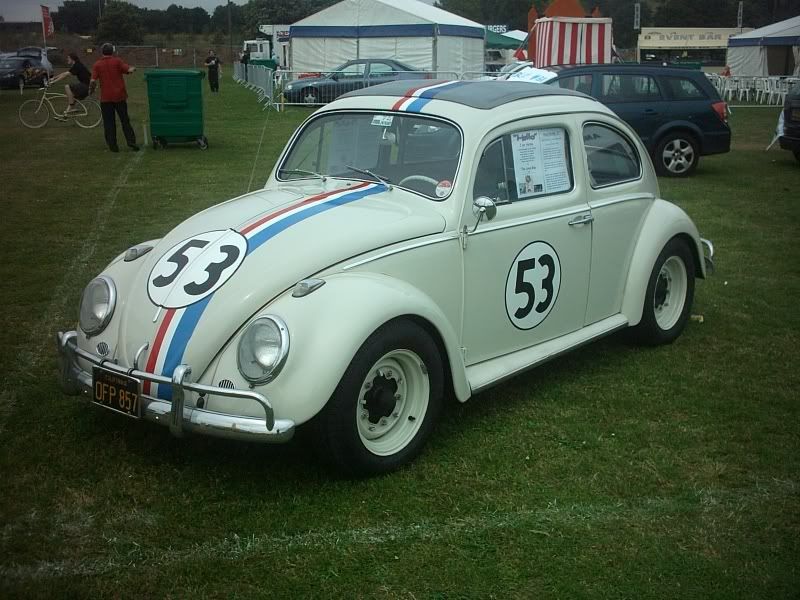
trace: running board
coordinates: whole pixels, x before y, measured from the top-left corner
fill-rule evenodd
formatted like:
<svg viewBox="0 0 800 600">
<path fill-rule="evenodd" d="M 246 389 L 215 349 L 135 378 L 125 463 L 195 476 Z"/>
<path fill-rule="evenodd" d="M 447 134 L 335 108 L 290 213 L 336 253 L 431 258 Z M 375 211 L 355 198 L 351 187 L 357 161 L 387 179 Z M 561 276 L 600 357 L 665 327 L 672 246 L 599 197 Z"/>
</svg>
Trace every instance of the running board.
<svg viewBox="0 0 800 600">
<path fill-rule="evenodd" d="M 543 343 L 473 365 L 466 367 L 466 374 L 473 394 L 477 393 L 563 354 L 628 326 L 628 319 L 621 314 L 617 314 L 571 333 Z"/>
</svg>

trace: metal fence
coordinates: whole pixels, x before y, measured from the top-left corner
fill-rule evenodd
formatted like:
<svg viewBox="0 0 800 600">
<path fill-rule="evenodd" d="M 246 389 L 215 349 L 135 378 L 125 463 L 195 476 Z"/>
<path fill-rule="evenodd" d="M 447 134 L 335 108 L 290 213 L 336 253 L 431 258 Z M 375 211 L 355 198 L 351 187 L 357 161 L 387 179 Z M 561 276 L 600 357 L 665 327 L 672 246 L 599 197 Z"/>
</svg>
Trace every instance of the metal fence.
<svg viewBox="0 0 800 600">
<path fill-rule="evenodd" d="M 262 66 L 244 65 L 237 62 L 234 66 L 234 80 L 257 93 L 259 102 L 265 102 L 265 108 L 271 106 L 279 110 L 286 105 L 321 106 L 350 91 L 383 83 L 400 80 L 408 81 L 412 87 L 417 82 L 421 86 L 443 80 L 479 79 L 488 77 L 489 73 L 483 72 L 458 73 L 453 71 L 399 71 L 382 73 L 372 76 L 359 76 L 351 77 L 327 73 L 301 72 L 283 69 L 274 71 Z"/>
</svg>

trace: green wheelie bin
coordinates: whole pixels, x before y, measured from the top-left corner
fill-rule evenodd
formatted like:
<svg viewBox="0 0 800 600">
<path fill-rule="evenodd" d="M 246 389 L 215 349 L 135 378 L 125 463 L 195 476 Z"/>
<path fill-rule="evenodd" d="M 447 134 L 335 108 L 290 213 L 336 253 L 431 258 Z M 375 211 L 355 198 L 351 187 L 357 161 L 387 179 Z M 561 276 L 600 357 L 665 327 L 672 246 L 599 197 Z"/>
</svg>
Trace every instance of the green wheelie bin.
<svg viewBox="0 0 800 600">
<path fill-rule="evenodd" d="M 169 143 L 178 142 L 194 142 L 204 151 L 208 146 L 208 141 L 204 133 L 202 82 L 205 75 L 204 71 L 185 69 L 160 69 L 145 72 L 148 93 L 150 128 L 153 148 L 166 148 Z"/>
</svg>

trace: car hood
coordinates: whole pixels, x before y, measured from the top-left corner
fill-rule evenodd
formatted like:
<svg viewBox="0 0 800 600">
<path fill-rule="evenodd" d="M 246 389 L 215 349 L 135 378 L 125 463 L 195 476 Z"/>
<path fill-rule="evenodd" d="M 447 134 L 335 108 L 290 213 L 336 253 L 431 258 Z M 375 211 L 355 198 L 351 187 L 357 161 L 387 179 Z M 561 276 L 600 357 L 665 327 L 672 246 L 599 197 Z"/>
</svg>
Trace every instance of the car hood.
<svg viewBox="0 0 800 600">
<path fill-rule="evenodd" d="M 198 377 L 217 353 L 246 320 L 295 283 L 344 260 L 387 245 L 444 231 L 446 221 L 429 200 L 396 188 L 389 190 L 384 184 L 331 181 L 313 186 L 299 184 L 262 190 L 222 204 L 195 215 L 174 229 L 143 257 L 132 263 L 117 262 L 112 269 L 115 275 L 130 268 L 137 269 L 120 285 L 118 358 L 129 366 L 141 345 L 149 344 L 145 359 L 148 371 L 170 375 L 176 365 L 189 363 Z"/>
</svg>

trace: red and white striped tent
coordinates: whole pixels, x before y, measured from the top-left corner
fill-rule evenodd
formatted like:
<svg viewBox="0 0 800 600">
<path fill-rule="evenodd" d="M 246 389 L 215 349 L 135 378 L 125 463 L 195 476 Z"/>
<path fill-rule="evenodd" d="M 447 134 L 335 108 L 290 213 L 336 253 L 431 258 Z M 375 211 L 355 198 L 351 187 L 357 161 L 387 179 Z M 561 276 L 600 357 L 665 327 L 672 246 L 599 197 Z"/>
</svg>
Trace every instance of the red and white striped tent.
<svg viewBox="0 0 800 600">
<path fill-rule="evenodd" d="M 553 65 L 610 63 L 612 59 L 612 18 L 588 18 L 554 17 L 537 19 L 531 34 L 534 38 L 535 56 L 531 58 L 537 68 Z"/>
</svg>

